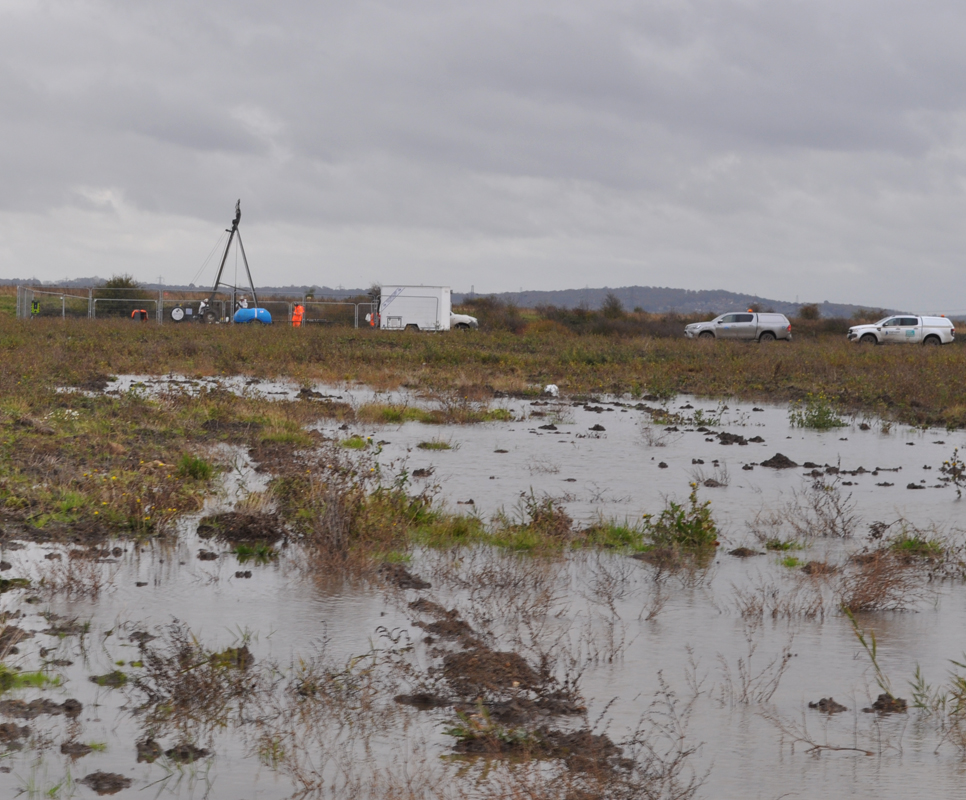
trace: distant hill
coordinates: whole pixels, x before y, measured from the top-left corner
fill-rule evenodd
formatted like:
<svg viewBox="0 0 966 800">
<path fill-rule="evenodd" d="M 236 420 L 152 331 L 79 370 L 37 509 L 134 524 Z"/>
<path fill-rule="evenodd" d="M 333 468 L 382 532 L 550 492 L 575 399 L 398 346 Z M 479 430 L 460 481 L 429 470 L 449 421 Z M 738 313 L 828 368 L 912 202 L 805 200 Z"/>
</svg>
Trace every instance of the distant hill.
<svg viewBox="0 0 966 800">
<path fill-rule="evenodd" d="M 627 286 L 559 290 L 511 292 L 486 295 L 523 308 L 550 305 L 566 308 L 583 307 L 590 309 L 600 308 L 607 294 L 614 294 L 628 311 L 638 308 L 651 313 L 700 313 L 714 315 L 728 311 L 743 310 L 756 303 L 763 310 L 772 310 L 791 316 L 797 315 L 799 308 L 808 303 L 798 303 L 721 290 L 690 290 L 665 287 Z M 349 297 L 367 294 L 368 288 L 350 288 L 303 285 L 257 287 L 257 292 L 269 294 L 274 292 L 295 295 L 313 290 L 318 297 Z M 0 285 L 21 285 L 84 288 L 101 284 L 105 279 L 94 277 L 90 278 L 43 282 L 32 280 L 0 279 Z M 867 306 L 822 302 L 818 306 L 823 317 L 851 317 L 854 312 Z M 206 290 L 208 286 L 182 285 L 162 285 L 155 283 L 142 283 L 145 288 L 173 291 Z M 454 303 L 460 303 L 467 299 L 484 295 L 453 292 Z"/>
<path fill-rule="evenodd" d="M 654 313 L 704 313 L 714 315 L 730 311 L 743 310 L 756 303 L 763 310 L 771 310 L 793 316 L 797 315 L 799 308 L 808 303 L 798 303 L 721 290 L 689 290 L 664 287 L 629 286 L 614 288 L 593 288 L 545 291 L 506 292 L 489 296 L 523 307 L 530 308 L 543 305 L 571 308 L 575 307 L 600 308 L 607 294 L 614 294 L 628 311 L 637 308 Z M 817 303 L 823 317 L 850 317 L 857 310 L 868 306 L 827 302 Z M 454 302 L 461 302 L 473 295 L 454 294 Z"/>
</svg>

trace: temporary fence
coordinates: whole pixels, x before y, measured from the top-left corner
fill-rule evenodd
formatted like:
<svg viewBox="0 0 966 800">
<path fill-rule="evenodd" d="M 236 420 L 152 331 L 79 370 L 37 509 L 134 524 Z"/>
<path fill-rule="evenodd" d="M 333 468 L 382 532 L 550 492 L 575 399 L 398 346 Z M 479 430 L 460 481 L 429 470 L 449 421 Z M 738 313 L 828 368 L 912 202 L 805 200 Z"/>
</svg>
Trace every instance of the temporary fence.
<svg viewBox="0 0 966 800">
<path fill-rule="evenodd" d="M 142 309 L 148 318 L 158 324 L 199 321 L 202 292 L 195 292 L 98 287 L 86 288 L 17 286 L 17 318 L 54 317 L 77 319 L 133 318 L 140 322 Z M 302 327 L 325 325 L 349 327 L 369 327 L 369 319 L 374 307 L 372 303 L 335 300 L 316 300 L 311 297 L 294 298 L 290 295 L 283 298 L 260 293 L 258 306 L 269 311 L 275 324 L 291 325 L 296 304 L 303 307 Z M 210 306 L 218 322 L 230 322 L 243 294 L 239 291 L 225 299 L 215 299 Z"/>
</svg>

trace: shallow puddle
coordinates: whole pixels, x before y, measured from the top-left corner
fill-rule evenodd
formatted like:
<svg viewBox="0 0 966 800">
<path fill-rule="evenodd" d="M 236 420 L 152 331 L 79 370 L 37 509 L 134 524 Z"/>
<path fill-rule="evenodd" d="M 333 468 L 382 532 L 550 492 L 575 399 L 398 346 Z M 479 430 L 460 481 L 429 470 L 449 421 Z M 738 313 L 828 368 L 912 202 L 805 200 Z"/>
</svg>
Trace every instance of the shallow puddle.
<svg viewBox="0 0 966 800">
<path fill-rule="evenodd" d="M 432 587 L 402 590 L 380 580 L 348 580 L 314 569 L 297 546 L 283 547 L 269 563 L 241 562 L 229 546 L 195 534 L 200 518 L 266 486 L 244 454 L 224 448 L 217 457 L 234 465 L 218 497 L 200 514 L 184 519 L 171 542 L 110 544 L 97 560 L 73 558 L 66 547 L 32 544 L 2 554 L 12 567 L 2 575 L 56 583 L 60 591 L 13 590 L 0 595 L 2 609 L 24 615 L 8 621 L 30 635 L 7 660 L 28 671 L 47 664 L 59 686 L 10 690 L 3 699 L 77 699 L 84 707 L 77 718 L 47 714 L 14 722 L 31 728 L 20 749 L 7 749 L 0 778 L 2 795 L 97 797 L 80 778 L 99 771 L 129 778 L 133 785 L 119 795 L 232 798 L 361 797 L 492 797 L 525 778 L 497 766 L 483 779 L 475 761 L 453 761 L 452 709 L 399 706 L 392 697 L 414 691 L 437 660 L 426 641 L 428 617 L 408 605 L 421 597 L 455 610 L 471 629 L 535 665 L 547 654 L 559 677 L 576 676 L 594 729 L 619 743 L 633 732 L 664 686 L 674 693 L 684 738 L 695 750 L 686 767 L 705 779 L 696 796 L 709 798 L 952 797 L 962 793 L 966 751 L 923 712 L 864 713 L 881 691 L 870 658 L 837 604 L 852 553 L 871 547 L 870 524 L 883 521 L 892 536 L 901 520 L 962 546 L 961 504 L 952 488 L 937 488 L 939 466 L 965 438 L 963 433 L 854 424 L 822 433 L 791 428 L 785 407 L 720 404 L 679 397 L 667 408 L 685 419 L 661 426 L 633 400 L 587 402 L 501 400 L 516 421 L 470 425 L 321 425 L 326 437 L 371 436 L 386 470 L 431 471 L 426 478 L 409 478 L 417 489 L 432 482 L 449 508 L 488 517 L 502 509 L 512 515 L 525 495 L 555 497 L 580 524 L 659 512 L 667 498 L 685 499 L 694 481 L 723 529 L 723 543 L 706 569 L 666 571 L 622 553 L 576 551 L 549 560 L 479 548 L 457 552 L 416 551 L 405 569 Z M 162 726 L 142 707 L 150 699 L 135 686 L 150 648 L 161 648 L 174 619 L 213 652 L 246 646 L 257 665 L 278 664 L 276 688 L 210 728 L 177 721 Z M 902 610 L 861 614 L 856 622 L 868 638 L 874 629 L 880 669 L 898 697 L 909 698 L 917 665 L 935 687 L 947 681 L 952 659 L 963 661 L 966 599 L 963 583 L 917 567 Z M 851 519 L 852 539 L 812 537 L 804 550 L 765 552 L 769 514 L 807 514 L 818 480 L 839 498 Z M 305 716 L 308 693 L 283 700 L 283 683 L 323 650 L 327 663 L 347 670 L 336 682 L 365 684 L 340 707 L 343 718 Z M 415 404 L 432 402 L 405 394 L 315 387 L 355 406 L 371 401 Z M 291 400 L 298 386 L 238 381 L 232 388 Z M 192 739 L 211 753 L 185 765 L 174 748 Z M 809 578 L 800 570 L 807 561 L 832 564 L 840 572 Z M 136 744 L 151 739 L 161 748 L 157 760 L 139 762 Z M 807 705 L 831 696 L 848 710 L 829 715 Z M 123 671 L 129 683 L 112 689 L 89 679 Z M 779 452 L 802 467 L 775 469 L 760 465 Z M 722 444 L 721 432 L 764 442 Z M 94 747 L 81 755 L 60 752 L 73 742 Z M 762 554 L 740 558 L 727 553 L 740 545 Z M 147 391 L 188 385 L 141 381 Z M 579 721 L 556 717 L 553 726 L 570 731 Z M 448 450 L 420 450 L 427 441 L 446 442 Z M 139 381 L 125 378 L 116 389 L 123 392 Z"/>
</svg>

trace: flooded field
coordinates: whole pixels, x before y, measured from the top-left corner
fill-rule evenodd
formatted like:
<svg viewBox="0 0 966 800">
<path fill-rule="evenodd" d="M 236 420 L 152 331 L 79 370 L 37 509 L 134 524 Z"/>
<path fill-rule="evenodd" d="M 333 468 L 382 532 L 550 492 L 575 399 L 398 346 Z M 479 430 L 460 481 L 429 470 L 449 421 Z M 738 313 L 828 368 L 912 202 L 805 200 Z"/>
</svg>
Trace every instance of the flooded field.
<svg viewBox="0 0 966 800">
<path fill-rule="evenodd" d="M 657 398 L 499 399 L 473 424 L 377 421 L 448 403 L 453 416 L 480 415 L 470 399 L 267 382 L 125 378 L 89 393 L 191 393 L 210 389 L 355 409 L 310 423 L 325 453 L 489 530 L 512 531 L 517 538 L 432 542 L 383 553 L 368 568 L 325 560 L 272 515 L 286 497 L 274 487 L 269 451 L 213 442 L 203 455 L 221 467 L 216 487 L 196 512 L 179 515 L 172 535 L 88 544 L 6 535 L 3 552 L 4 692 L 0 700 L 0 791 L 6 796 L 92 797 L 102 795 L 201 798 L 525 797 L 890 798 L 959 796 L 966 776 L 965 672 L 966 589 L 962 504 L 947 464 L 966 435 L 941 429 L 914 429 L 858 417 L 821 431 L 792 426 L 788 407 Z M 645 534 L 706 512 L 713 518 L 718 546 L 695 553 L 649 545 Z M 523 534 L 539 521 L 558 528 L 562 547 L 531 546 Z M 598 546 L 567 537 L 596 527 L 624 531 L 627 547 L 612 537 Z"/>
</svg>

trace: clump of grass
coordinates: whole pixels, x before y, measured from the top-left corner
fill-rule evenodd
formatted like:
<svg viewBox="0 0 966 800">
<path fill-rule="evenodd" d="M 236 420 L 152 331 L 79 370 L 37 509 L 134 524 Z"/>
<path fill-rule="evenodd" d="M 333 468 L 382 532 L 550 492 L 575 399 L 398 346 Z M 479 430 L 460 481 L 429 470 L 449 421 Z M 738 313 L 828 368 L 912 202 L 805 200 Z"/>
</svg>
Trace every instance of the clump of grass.
<svg viewBox="0 0 966 800">
<path fill-rule="evenodd" d="M 90 677 L 90 681 L 102 687 L 118 688 L 125 685 L 128 681 L 128 676 L 123 672 L 119 670 L 115 670 L 107 674 Z"/>
<path fill-rule="evenodd" d="M 535 745 L 540 741 L 538 733 L 521 728 L 509 728 L 493 720 L 481 702 L 479 702 L 475 713 L 457 711 L 457 721 L 443 731 L 445 735 L 453 737 L 465 748 L 470 747 L 476 750 L 480 749 L 498 752 L 506 748 L 514 748 L 526 749 L 531 745 Z"/>
<path fill-rule="evenodd" d="M 797 568 L 803 564 L 801 560 L 794 556 L 787 556 L 781 559 L 779 563 L 784 567 L 791 569 Z"/>
<path fill-rule="evenodd" d="M 469 544 L 485 540 L 486 536 L 486 529 L 482 520 L 474 516 L 437 514 L 428 523 L 416 528 L 413 533 L 413 538 L 416 542 L 432 547 L 443 548 Z"/>
<path fill-rule="evenodd" d="M 28 579 L 20 578 L 14 578 L 8 579 L 4 578 L 0 578 L 0 594 L 16 589 L 29 588 L 31 584 Z"/>
<path fill-rule="evenodd" d="M 363 421 L 379 424 L 402 424 L 408 422 L 419 422 L 429 424 L 437 422 L 436 418 L 426 409 L 405 405 L 370 403 L 360 407 L 357 413 L 358 418 Z"/>
<path fill-rule="evenodd" d="M 796 540 L 785 540 L 777 538 L 772 538 L 766 540 L 763 544 L 766 550 L 783 552 L 793 550 L 800 550 L 804 549 L 804 545 Z"/>
<path fill-rule="evenodd" d="M 827 430 L 839 427 L 844 427 L 847 423 L 841 419 L 834 403 L 823 391 L 814 392 L 808 392 L 805 398 L 797 401 L 790 406 L 789 413 L 789 422 L 794 427 L 822 430 Z"/>
<path fill-rule="evenodd" d="M 529 551 L 549 547 L 560 547 L 574 540 L 573 520 L 556 500 L 550 497 L 537 498 L 532 489 L 529 495 L 524 498 L 514 520 L 502 512 L 496 517 L 497 529 L 489 538 L 492 543 L 515 550 Z"/>
<path fill-rule="evenodd" d="M 184 454 L 179 460 L 177 468 L 177 475 L 182 478 L 189 478 L 200 481 L 209 481 L 215 475 L 215 467 L 203 458 L 189 454 Z"/>
<path fill-rule="evenodd" d="M 610 549 L 621 549 L 639 551 L 644 549 L 644 533 L 640 526 L 619 523 L 613 520 L 607 521 L 601 520 L 582 531 L 583 536 L 580 541 L 583 545 L 600 547 Z"/>
<path fill-rule="evenodd" d="M 373 443 L 371 437 L 363 437 L 359 435 L 354 435 L 340 441 L 339 445 L 347 449 L 358 450 L 362 450 L 370 446 Z"/>
<path fill-rule="evenodd" d="M 416 446 L 420 449 L 434 451 L 441 451 L 454 449 L 458 449 L 458 447 L 445 440 L 435 439 L 421 442 Z"/>
<path fill-rule="evenodd" d="M 890 550 L 901 557 L 929 559 L 938 559 L 943 556 L 945 549 L 944 543 L 937 539 L 927 539 L 918 533 L 910 534 L 904 530 L 900 535 L 893 539 L 888 546 Z"/>
<path fill-rule="evenodd" d="M 278 551 L 266 542 L 259 541 L 254 543 L 239 543 L 232 551 L 236 556 L 239 563 L 244 564 L 253 560 L 256 564 L 266 564 L 276 560 L 279 554 Z"/>
<path fill-rule="evenodd" d="M 0 693 L 23 688 L 44 688 L 48 686 L 60 684 L 60 680 L 57 676 L 53 677 L 41 671 L 34 671 L 22 672 L 0 662 Z"/>
<path fill-rule="evenodd" d="M 693 481 L 687 503 L 681 504 L 668 500 L 663 511 L 657 515 L 647 514 L 643 515 L 643 537 L 650 546 L 656 548 L 669 548 L 689 551 L 706 550 L 717 545 L 718 529 L 711 512 L 710 501 L 699 502 L 696 485 Z"/>
</svg>

